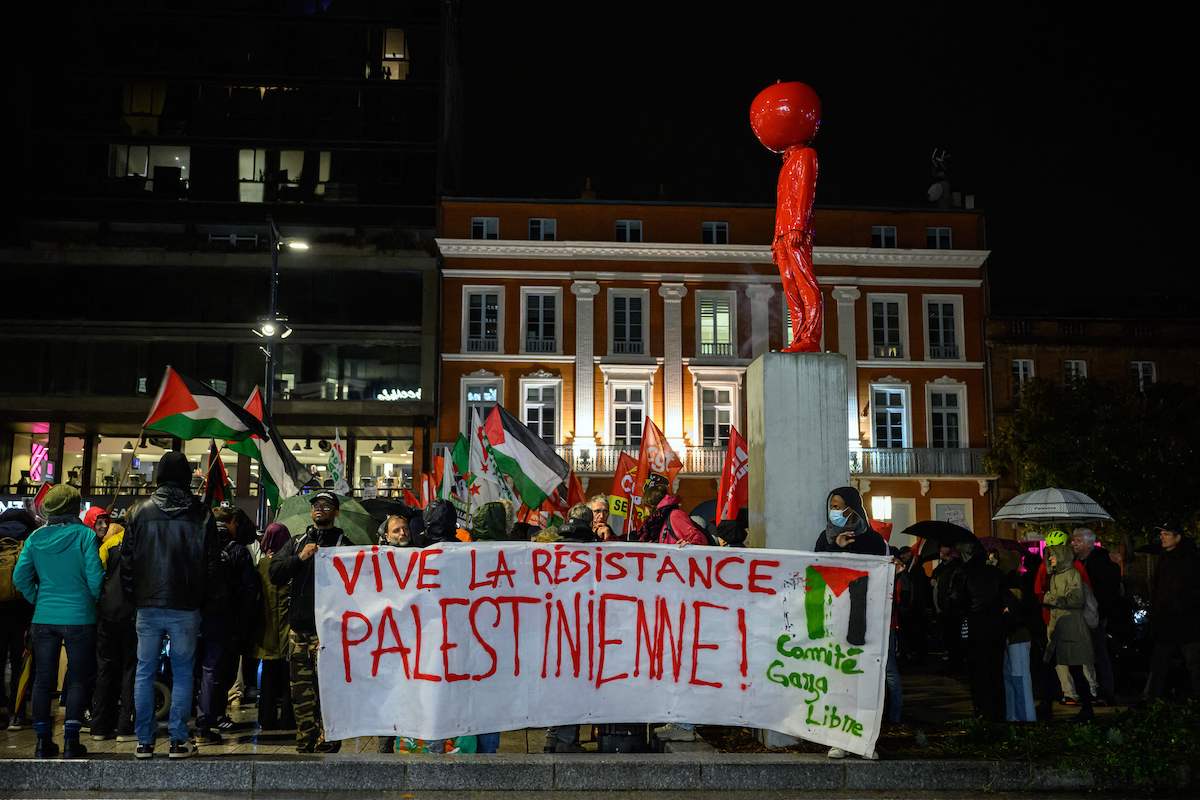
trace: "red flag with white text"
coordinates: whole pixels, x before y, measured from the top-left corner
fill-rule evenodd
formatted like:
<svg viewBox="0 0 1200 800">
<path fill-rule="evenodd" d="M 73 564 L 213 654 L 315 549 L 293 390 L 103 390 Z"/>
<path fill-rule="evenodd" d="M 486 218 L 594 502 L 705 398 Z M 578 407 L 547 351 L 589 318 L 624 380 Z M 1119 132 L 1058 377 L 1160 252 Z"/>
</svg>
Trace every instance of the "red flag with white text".
<svg viewBox="0 0 1200 800">
<path fill-rule="evenodd" d="M 739 511 L 748 505 L 748 444 L 735 427 L 731 427 L 730 436 L 718 490 L 715 522 L 735 519 Z"/>
<path fill-rule="evenodd" d="M 644 483 L 651 473 L 662 475 L 671 483 L 683 467 L 681 460 L 671 447 L 663 433 L 647 415 L 644 423 L 635 484 L 636 494 L 640 496 Z"/>
</svg>

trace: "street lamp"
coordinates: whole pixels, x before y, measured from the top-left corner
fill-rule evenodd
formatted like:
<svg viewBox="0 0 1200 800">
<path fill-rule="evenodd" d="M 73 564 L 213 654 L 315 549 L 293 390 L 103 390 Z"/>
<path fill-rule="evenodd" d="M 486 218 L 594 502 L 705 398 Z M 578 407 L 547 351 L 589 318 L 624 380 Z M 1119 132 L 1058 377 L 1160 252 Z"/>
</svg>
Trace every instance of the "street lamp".
<svg viewBox="0 0 1200 800">
<path fill-rule="evenodd" d="M 266 355 L 265 380 L 263 395 L 263 411 L 264 419 L 271 419 L 274 390 L 275 358 L 276 342 L 291 336 L 292 330 L 287 324 L 287 317 L 280 314 L 278 308 L 279 264 L 279 252 L 285 244 L 292 251 L 306 251 L 309 247 L 307 242 L 293 238 L 282 238 L 272 216 L 268 215 L 267 222 L 269 231 L 271 262 L 271 271 L 268 313 L 252 331 L 256 336 L 267 340 L 266 346 L 261 348 Z M 265 525 L 266 517 L 266 494 L 262 491 L 260 477 L 259 510 L 259 523 Z"/>
</svg>

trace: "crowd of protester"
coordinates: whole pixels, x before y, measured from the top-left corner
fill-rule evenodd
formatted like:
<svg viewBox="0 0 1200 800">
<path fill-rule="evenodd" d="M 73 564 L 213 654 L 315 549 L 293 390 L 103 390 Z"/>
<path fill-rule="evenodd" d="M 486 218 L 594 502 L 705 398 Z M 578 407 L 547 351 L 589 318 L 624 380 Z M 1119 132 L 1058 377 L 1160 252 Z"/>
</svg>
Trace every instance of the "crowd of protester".
<svg viewBox="0 0 1200 800">
<path fill-rule="evenodd" d="M 212 510 L 191 492 L 192 470 L 182 453 L 166 453 L 159 465 L 155 492 L 120 517 L 94 505 L 81 517 L 82 497 L 72 485 L 55 486 L 43 498 L 40 519 L 18 508 L 0 516 L 0 721 L 15 731 L 33 722 L 36 757 L 57 756 L 51 698 L 60 687 L 64 712 L 62 756 L 85 756 L 82 730 L 94 740 L 137 741 L 136 758 L 152 758 L 158 736 L 156 697 L 168 675 L 167 756 L 182 759 L 222 742 L 235 725 L 229 713 L 230 696 L 256 697 L 259 731 L 294 731 L 298 753 L 332 753 L 341 745 L 323 737 L 317 661 L 319 646 L 314 610 L 314 553 L 349 544 L 338 522 L 340 499 L 329 490 L 309 494 L 311 523 L 301 532 L 273 522 L 260 532 L 244 511 L 226 505 Z M 1091 719 L 1096 705 L 1115 703 L 1116 683 L 1110 644 L 1129 614 L 1119 568 L 1089 529 L 1050 533 L 1042 556 L 1005 549 L 989 552 L 975 539 L 934 550 L 931 556 L 890 545 L 872 525 L 858 492 L 850 486 L 832 490 L 813 551 L 891 556 L 896 571 L 885 685 L 885 722 L 902 721 L 901 669 L 925 664 L 938 651 L 943 669 L 966 676 L 975 715 L 988 720 L 1024 722 L 1050 717 L 1054 701 L 1078 705 L 1080 720 Z M 378 545 L 388 547 L 448 546 L 470 541 L 629 542 L 745 547 L 748 512 L 717 525 L 683 511 L 666 478 L 652 474 L 642 489 L 646 517 L 625 536 L 614 531 L 603 494 L 571 507 L 561 524 L 539 529 L 515 521 L 512 504 L 500 500 L 475 509 L 465 529 L 454 506 L 443 500 L 385 517 L 378 529 Z M 1200 695 L 1200 557 L 1178 523 L 1160 527 L 1161 553 L 1151 588 L 1155 641 L 1144 697 L 1163 696 L 1174 655 L 1184 657 L 1193 694 Z M 387 736 L 378 738 L 379 752 L 497 752 L 500 732 L 432 742 Z M 580 725 L 563 725 L 546 730 L 545 752 L 581 752 Z M 16 702 L 26 646 L 33 652 L 27 718 Z M 660 740 L 694 740 L 695 726 L 677 721 L 654 730 Z M 66 649 L 66 674 L 59 684 L 59 656 Z"/>
</svg>

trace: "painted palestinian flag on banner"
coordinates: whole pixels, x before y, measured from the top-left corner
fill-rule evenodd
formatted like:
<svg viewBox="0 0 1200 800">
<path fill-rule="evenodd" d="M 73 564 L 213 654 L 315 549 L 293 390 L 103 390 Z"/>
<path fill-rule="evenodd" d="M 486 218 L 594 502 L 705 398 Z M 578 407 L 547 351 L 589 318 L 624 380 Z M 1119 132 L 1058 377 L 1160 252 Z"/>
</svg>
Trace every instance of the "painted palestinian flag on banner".
<svg viewBox="0 0 1200 800">
<path fill-rule="evenodd" d="M 217 507 L 223 502 L 232 499 L 233 493 L 230 479 L 222 461 L 215 440 L 212 440 L 207 458 L 207 472 L 205 476 L 205 486 L 203 496 L 203 501 L 206 506 Z"/>
<path fill-rule="evenodd" d="M 546 443 L 516 418 L 497 404 L 490 413 L 483 427 L 489 448 L 499 472 L 509 477 L 522 502 L 535 509 L 567 480 L 571 470 L 569 465 Z"/>
<path fill-rule="evenodd" d="M 183 376 L 168 365 L 151 410 L 142 427 L 146 430 L 165 433 L 186 440 L 205 438 L 228 440 L 243 440 L 253 435 L 264 436 L 264 428 L 259 420 L 205 383 Z"/>
<path fill-rule="evenodd" d="M 235 452 L 258 460 L 260 467 L 260 481 L 272 507 L 278 509 L 281 500 L 299 494 L 302 487 L 312 479 L 312 473 L 296 459 L 277 432 L 271 420 L 264 419 L 262 395 L 257 385 L 243 407 L 255 418 L 262 422 L 267 434 L 265 438 L 256 434 L 244 440 L 227 442 L 226 447 Z"/>
</svg>

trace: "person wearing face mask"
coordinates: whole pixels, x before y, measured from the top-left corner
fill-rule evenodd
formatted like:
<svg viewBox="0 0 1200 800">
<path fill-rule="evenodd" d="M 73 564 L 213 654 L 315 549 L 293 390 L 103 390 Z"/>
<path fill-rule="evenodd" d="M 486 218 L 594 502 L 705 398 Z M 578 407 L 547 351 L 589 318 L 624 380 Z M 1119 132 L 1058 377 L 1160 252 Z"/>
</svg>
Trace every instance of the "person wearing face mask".
<svg viewBox="0 0 1200 800">
<path fill-rule="evenodd" d="M 889 553 L 887 545 L 881 536 L 872 529 L 859 492 L 851 487 L 837 487 L 827 497 L 827 517 L 825 527 L 817 539 L 813 548 L 815 552 L 839 552 L 885 556 Z"/>
</svg>

